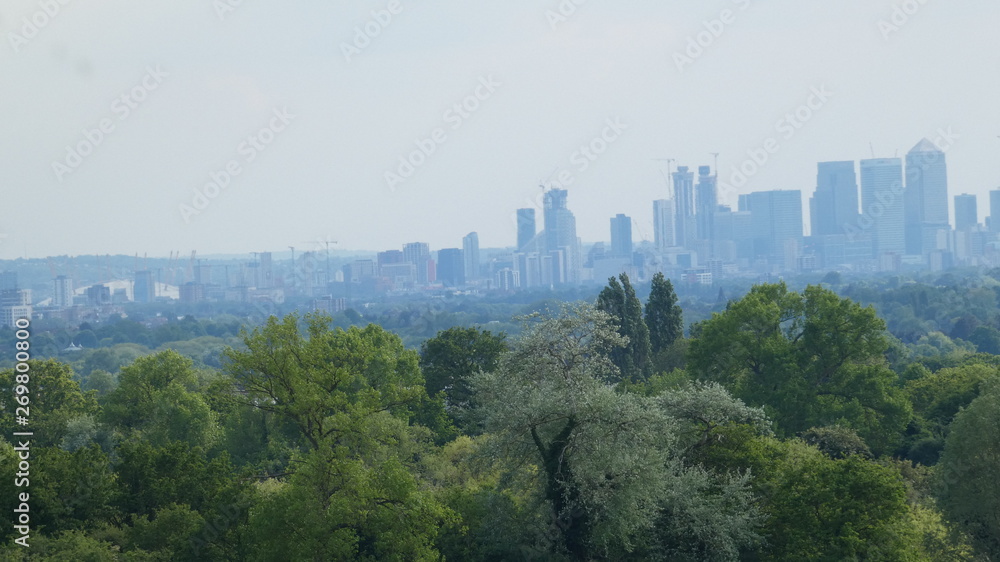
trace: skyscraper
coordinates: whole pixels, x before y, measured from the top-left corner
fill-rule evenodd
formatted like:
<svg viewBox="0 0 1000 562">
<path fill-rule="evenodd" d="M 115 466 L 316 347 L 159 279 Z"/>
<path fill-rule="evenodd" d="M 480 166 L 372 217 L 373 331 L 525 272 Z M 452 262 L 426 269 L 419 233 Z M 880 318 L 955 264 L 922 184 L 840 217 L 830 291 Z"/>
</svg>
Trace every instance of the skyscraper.
<svg viewBox="0 0 1000 562">
<path fill-rule="evenodd" d="M 576 271 L 579 266 L 580 251 L 577 237 L 575 215 L 567 208 L 567 199 L 568 195 L 566 189 L 549 189 L 544 196 L 544 217 L 545 223 L 544 238 L 545 242 L 544 252 L 545 256 L 551 256 L 556 252 L 563 252 L 563 260 L 552 262 L 557 269 L 552 271 L 552 283 L 577 282 L 578 278 Z"/>
<path fill-rule="evenodd" d="M 937 230 L 949 230 L 949 219 L 947 189 L 947 170 L 944 152 L 937 148 L 932 142 L 924 138 L 906 155 L 906 186 L 904 198 L 905 202 L 905 245 L 907 254 L 926 254 L 936 249 Z"/>
<path fill-rule="evenodd" d="M 1000 232 L 1000 189 L 990 191 L 990 230 L 993 232 Z"/>
<path fill-rule="evenodd" d="M 711 174 L 710 166 L 699 166 L 698 171 L 698 182 L 696 188 L 696 234 L 698 239 L 705 240 L 710 240 L 714 232 L 714 218 L 718 209 L 717 188 L 717 177 Z"/>
<path fill-rule="evenodd" d="M 537 251 L 537 248 L 530 248 L 528 247 L 535 238 L 536 234 L 536 220 L 534 208 L 517 209 L 517 250 L 520 252 Z"/>
<path fill-rule="evenodd" d="M 954 196 L 955 218 L 955 230 L 960 231 L 967 231 L 973 229 L 978 223 L 977 199 L 975 195 L 964 194 Z"/>
<path fill-rule="evenodd" d="M 863 213 L 858 223 L 861 228 L 872 231 L 873 257 L 878 258 L 885 254 L 902 255 L 906 250 L 904 230 L 904 216 L 902 162 L 900 158 L 864 159 L 860 164 Z"/>
<path fill-rule="evenodd" d="M 679 246 L 686 246 L 691 243 L 696 235 L 696 226 L 694 222 L 694 176 L 687 166 L 680 166 L 677 171 L 672 174 L 675 197 L 675 243 Z"/>
<path fill-rule="evenodd" d="M 855 226 L 858 218 L 858 187 L 854 161 L 818 162 L 816 190 L 810 201 L 811 235 L 815 236 L 843 234 L 845 225 Z"/>
<path fill-rule="evenodd" d="M 73 279 L 60 274 L 53 280 L 54 288 L 54 293 L 52 303 L 53 307 L 64 308 L 73 306 Z"/>
<path fill-rule="evenodd" d="M 464 272 L 464 281 L 470 281 L 478 278 L 480 270 L 480 262 L 479 241 L 477 232 L 471 232 L 463 238 Z"/>
<path fill-rule="evenodd" d="M 404 262 L 413 264 L 415 266 L 417 275 L 417 282 L 422 283 L 426 283 L 433 279 L 433 275 L 430 274 L 430 255 L 429 246 L 427 243 L 416 242 L 404 244 L 403 251 Z"/>
<path fill-rule="evenodd" d="M 627 257 L 631 258 L 633 249 L 632 232 L 632 222 L 630 217 L 620 213 L 611 219 L 611 248 L 613 257 Z"/>
<path fill-rule="evenodd" d="M 670 199 L 653 200 L 653 219 L 654 241 L 657 250 L 661 252 L 675 245 L 675 235 L 674 224 L 675 214 L 674 201 Z"/>
<path fill-rule="evenodd" d="M 789 263 L 787 248 L 790 244 L 800 245 L 803 234 L 802 197 L 800 190 L 774 190 L 772 191 L 754 192 L 747 195 L 745 199 L 741 198 L 741 206 L 750 212 L 751 230 L 754 240 L 754 251 L 757 257 L 766 257 L 771 264 L 783 265 L 785 269 L 792 269 L 796 263 Z"/>
<path fill-rule="evenodd" d="M 465 260 L 463 254 L 463 250 L 456 248 L 438 250 L 437 277 L 444 285 L 451 287 L 458 287 L 465 284 Z"/>
</svg>

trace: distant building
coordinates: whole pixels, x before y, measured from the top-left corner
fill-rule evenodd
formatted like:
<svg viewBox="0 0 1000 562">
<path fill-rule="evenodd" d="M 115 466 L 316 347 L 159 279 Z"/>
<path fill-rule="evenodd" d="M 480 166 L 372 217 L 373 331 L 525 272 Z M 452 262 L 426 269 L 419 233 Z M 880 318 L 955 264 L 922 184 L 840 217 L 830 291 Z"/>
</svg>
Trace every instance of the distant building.
<svg viewBox="0 0 1000 562">
<path fill-rule="evenodd" d="M 863 213 L 858 222 L 860 230 L 866 231 L 870 230 L 872 234 L 873 256 L 877 259 L 886 254 L 901 256 L 906 252 L 906 242 L 904 224 L 903 179 L 902 161 L 898 158 L 864 159 L 860 164 Z"/>
<path fill-rule="evenodd" d="M 88 305 L 93 306 L 102 306 L 112 304 L 112 294 L 110 288 L 106 285 L 98 284 L 88 287 L 85 292 Z"/>
<path fill-rule="evenodd" d="M 464 276 L 464 281 L 471 281 L 480 277 L 480 263 L 479 238 L 477 232 L 471 232 L 463 238 Z"/>
<path fill-rule="evenodd" d="M 845 225 L 856 226 L 858 215 L 858 185 L 854 161 L 837 161 L 835 162 L 820 162 L 817 166 L 816 190 L 810 202 L 811 235 L 816 236 L 845 234 Z"/>
<path fill-rule="evenodd" d="M 695 209 L 694 184 L 694 174 L 685 166 L 679 166 L 676 172 L 672 173 L 674 193 L 675 211 L 675 244 L 685 247 L 693 241 L 697 234 L 697 230 L 694 217 Z"/>
<path fill-rule="evenodd" d="M 632 221 L 630 217 L 620 213 L 610 219 L 611 229 L 611 252 L 614 257 L 631 259 L 633 250 L 632 229 Z"/>
<path fill-rule="evenodd" d="M 205 298 L 205 286 L 199 283 L 189 282 L 179 286 L 179 300 L 183 303 L 195 303 L 203 301 Z"/>
<path fill-rule="evenodd" d="M 674 203 L 672 199 L 653 200 L 653 219 L 654 243 L 657 250 L 661 252 L 670 247 L 675 246 L 675 231 L 674 226 L 675 212 Z"/>
<path fill-rule="evenodd" d="M 449 287 L 459 287 L 465 285 L 465 259 L 463 250 L 457 248 L 439 249 L 437 264 L 437 279 L 445 285 Z"/>
<path fill-rule="evenodd" d="M 535 240 L 537 232 L 535 208 L 523 208 L 516 211 L 517 223 L 517 250 L 521 252 L 530 251 L 536 251 L 539 249 L 530 247 Z"/>
<path fill-rule="evenodd" d="M 906 156 L 905 220 L 905 238 L 906 254 L 925 255 L 937 249 L 937 231 L 950 229 L 949 224 L 947 170 L 945 153 L 927 139 L 922 139 Z"/>
<path fill-rule="evenodd" d="M 714 230 L 714 218 L 718 207 L 717 188 L 717 176 L 711 174 L 710 166 L 699 166 L 698 171 L 698 182 L 696 188 L 696 230 L 697 238 L 701 240 L 711 240 Z"/>
<path fill-rule="evenodd" d="M 966 231 L 971 230 L 978 225 L 978 221 L 977 200 L 975 195 L 967 194 L 962 194 L 954 196 L 955 218 L 955 229 L 958 231 Z"/>
<path fill-rule="evenodd" d="M 53 280 L 54 290 L 52 302 L 52 306 L 59 308 L 65 308 L 73 306 L 73 299 L 74 291 L 72 278 L 63 275 L 59 275 Z"/>
<path fill-rule="evenodd" d="M 995 232 L 1000 232 L 1000 189 L 990 191 L 990 231 Z"/>
<path fill-rule="evenodd" d="M 574 214 L 568 209 L 567 202 L 568 195 L 566 189 L 549 189 L 544 196 L 544 216 L 545 222 L 544 241 L 544 258 L 549 257 L 549 266 L 554 268 L 549 272 L 550 284 L 575 283 L 579 280 L 580 254 L 579 241 L 577 237 L 576 220 Z M 560 256 L 553 261 L 552 256 Z"/>
<path fill-rule="evenodd" d="M 135 271 L 133 290 L 133 301 L 137 303 L 150 303 L 155 301 L 155 281 L 153 277 L 153 272 L 149 270 Z"/>
<path fill-rule="evenodd" d="M 755 257 L 767 259 L 769 264 L 783 266 L 787 271 L 795 268 L 798 255 L 789 255 L 790 241 L 800 247 L 803 235 L 802 198 L 800 190 L 775 190 L 769 191 L 755 192 L 748 194 L 744 202 L 750 213 L 751 231 L 753 236 Z"/>
<path fill-rule="evenodd" d="M 433 280 L 429 275 L 430 267 L 428 263 L 430 260 L 430 252 L 428 243 L 417 242 L 404 244 L 403 251 L 404 262 L 413 264 L 416 268 L 417 282 L 422 283 L 427 283 Z"/>
</svg>

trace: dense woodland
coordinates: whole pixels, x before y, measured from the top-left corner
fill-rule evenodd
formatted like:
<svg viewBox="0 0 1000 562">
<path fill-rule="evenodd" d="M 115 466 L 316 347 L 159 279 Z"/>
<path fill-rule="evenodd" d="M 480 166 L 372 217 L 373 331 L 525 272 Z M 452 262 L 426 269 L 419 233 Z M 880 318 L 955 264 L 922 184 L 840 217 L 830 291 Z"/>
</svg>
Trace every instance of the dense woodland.
<svg viewBox="0 0 1000 562">
<path fill-rule="evenodd" d="M 75 330 L 68 337 L 86 339 L 88 351 L 60 355 L 56 336 L 31 340 L 57 359 L 32 360 L 31 548 L 15 546 L 12 524 L 4 525 L 4 560 L 790 560 L 1000 560 L 1000 358 L 1000 275 L 850 282 L 832 274 L 797 291 L 782 283 L 756 284 L 740 297 L 683 301 L 661 275 L 638 294 L 626 276 L 611 279 L 596 297 L 567 304 L 550 301 L 479 309 L 464 303 L 350 310 L 335 317 L 289 314 L 243 329 L 240 318 L 176 319 L 153 330 L 131 319 Z M 3 438 L 18 430 L 12 411 L 14 372 L 8 368 L 0 381 Z M 0 504 L 11 515 L 19 489 L 8 477 L 0 480 Z M 0 459 L 5 475 L 18 471 L 13 443 L 1 442 Z M 13 348 L 12 334 L 0 331 L 0 344 Z"/>
</svg>

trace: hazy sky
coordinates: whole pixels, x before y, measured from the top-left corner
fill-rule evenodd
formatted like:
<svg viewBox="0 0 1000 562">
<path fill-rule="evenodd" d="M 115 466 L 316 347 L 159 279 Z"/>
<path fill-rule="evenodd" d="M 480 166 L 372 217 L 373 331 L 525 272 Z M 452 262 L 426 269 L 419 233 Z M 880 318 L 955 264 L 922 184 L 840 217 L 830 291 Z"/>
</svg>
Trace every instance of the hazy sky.
<svg viewBox="0 0 1000 562">
<path fill-rule="evenodd" d="M 609 239 L 609 218 L 620 212 L 634 217 L 634 238 L 652 238 L 652 200 L 665 195 L 666 157 L 692 167 L 710 164 L 718 151 L 722 181 L 771 139 L 767 161 L 740 187 L 723 191 L 723 202 L 735 204 L 736 194 L 769 189 L 814 190 L 816 161 L 901 155 L 923 138 L 951 131 L 947 159 L 951 194 L 978 193 L 980 218 L 988 212 L 987 191 L 1000 185 L 1000 35 L 1000 3 L 993 1 L 800 0 L 459 2 L 196 0 L 145 1 L 100 0 L 5 0 L 0 6 L 0 104 L 4 134 L 0 138 L 0 258 L 113 253 L 232 253 L 321 247 L 311 240 L 337 240 L 341 249 L 386 249 L 424 240 L 434 249 L 461 246 L 461 237 L 475 229 L 484 247 L 512 245 L 516 237 L 514 209 L 539 204 L 539 181 L 569 179 L 569 202 L 584 242 Z M 387 179 L 408 156 L 416 163 L 409 178 Z M 207 187 L 213 173 L 231 178 L 217 194 Z M 604 151 L 587 159 L 581 145 Z"/>
</svg>

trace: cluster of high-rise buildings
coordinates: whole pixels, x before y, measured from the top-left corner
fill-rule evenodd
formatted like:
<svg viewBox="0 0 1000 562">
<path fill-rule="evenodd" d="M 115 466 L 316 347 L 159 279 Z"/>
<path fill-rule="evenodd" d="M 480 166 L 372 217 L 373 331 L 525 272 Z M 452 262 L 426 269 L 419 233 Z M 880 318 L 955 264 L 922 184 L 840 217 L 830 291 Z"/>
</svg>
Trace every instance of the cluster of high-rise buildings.
<svg viewBox="0 0 1000 562">
<path fill-rule="evenodd" d="M 814 192 L 808 201 L 809 236 L 804 233 L 803 195 L 801 190 L 769 190 L 737 195 L 719 183 L 717 171 L 708 166 L 671 170 L 665 196 L 652 202 L 652 241 L 633 242 L 633 218 L 620 213 L 610 217 L 610 242 L 581 243 L 566 189 L 544 189 L 541 208 L 517 208 L 514 247 L 481 250 L 477 232 L 466 234 L 460 247 L 432 250 L 427 242 L 412 242 L 331 268 L 329 252 L 292 252 L 291 267 L 283 263 L 279 272 L 270 252 L 253 253 L 253 261 L 211 265 L 192 259 L 178 281 L 174 275 L 184 268 L 138 269 L 132 280 L 91 286 L 82 294 L 74 294 L 72 278 L 57 275 L 53 280 L 53 298 L 41 308 L 51 316 L 83 306 L 102 307 L 170 298 L 184 302 L 221 301 L 282 303 L 287 296 L 312 299 L 313 308 L 336 312 L 345 308 L 348 299 L 437 288 L 511 291 L 604 282 L 622 271 L 641 281 L 660 271 L 682 283 L 710 284 L 727 275 L 755 276 L 823 270 L 871 272 L 926 268 L 937 270 L 960 265 L 1000 266 L 1000 189 L 991 191 L 988 224 L 979 225 L 976 195 L 954 195 L 954 222 L 950 221 L 946 155 L 943 149 L 924 138 L 902 158 L 878 158 L 818 163 Z M 10 325 L 17 317 L 32 315 L 31 291 L 18 288 L 15 272 L 4 272 L 0 279 L 0 322 Z M 721 200 L 736 201 L 735 209 Z"/>
</svg>

